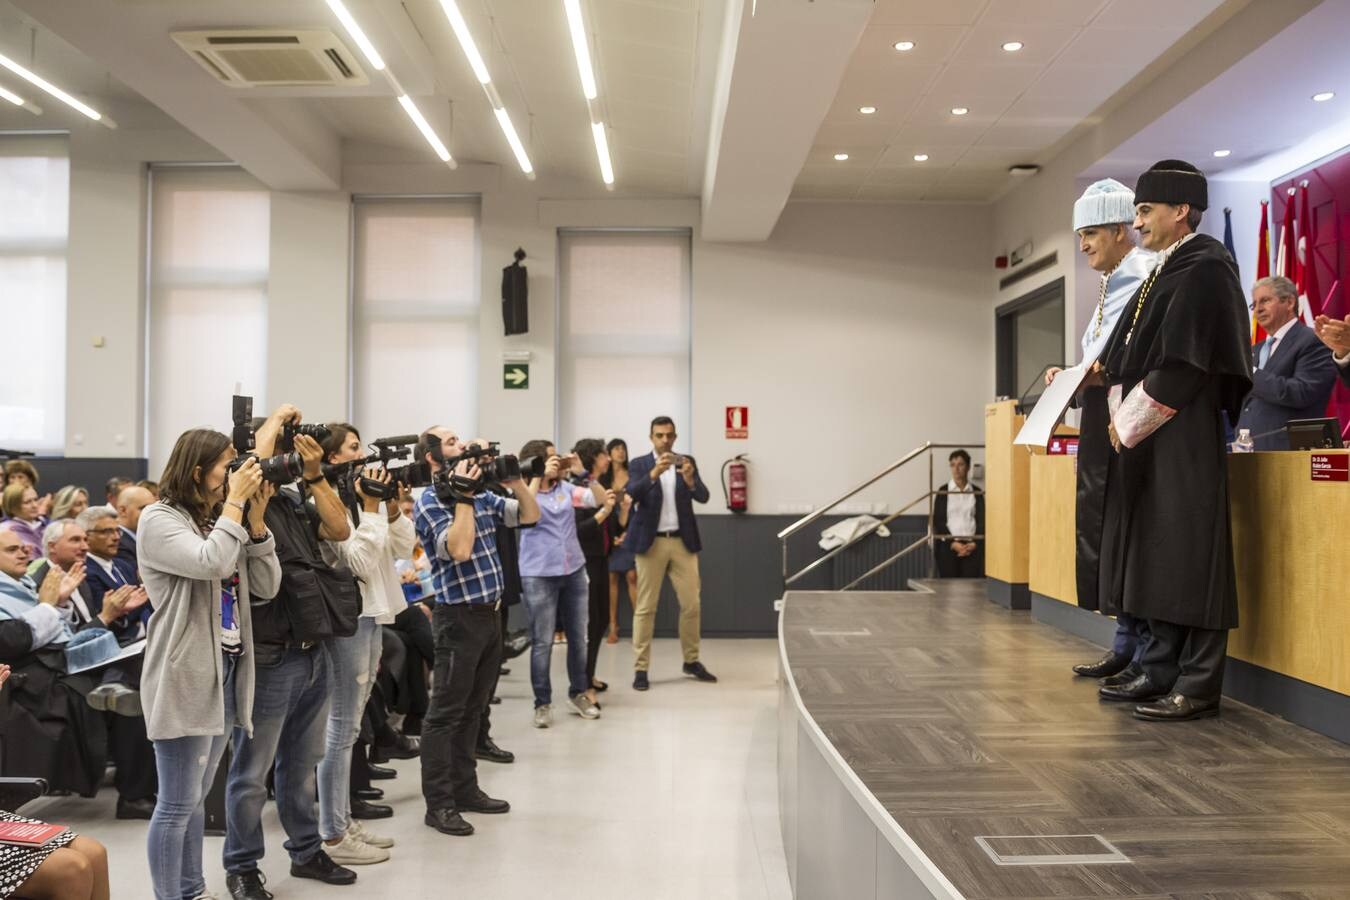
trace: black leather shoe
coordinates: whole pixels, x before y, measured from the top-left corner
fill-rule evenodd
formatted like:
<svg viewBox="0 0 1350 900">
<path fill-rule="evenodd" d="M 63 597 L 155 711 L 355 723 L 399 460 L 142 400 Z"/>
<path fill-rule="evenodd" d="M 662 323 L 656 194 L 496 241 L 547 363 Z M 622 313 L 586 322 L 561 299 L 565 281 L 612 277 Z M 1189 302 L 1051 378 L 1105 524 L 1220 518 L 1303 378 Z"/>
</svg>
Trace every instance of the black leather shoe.
<svg viewBox="0 0 1350 900">
<path fill-rule="evenodd" d="M 95 687 L 86 697 L 87 704 L 95 709 L 127 717 L 141 717 L 143 713 L 139 691 L 121 683 L 108 682 Z"/>
<path fill-rule="evenodd" d="M 372 787 L 370 788 L 359 788 L 353 792 L 353 797 L 365 801 L 377 801 L 384 798 L 385 792 L 381 789 Z"/>
<path fill-rule="evenodd" d="M 1075 675 L 1090 678 L 1103 678 L 1116 675 L 1128 667 L 1131 661 L 1131 656 L 1109 652 L 1095 663 L 1075 665 L 1072 669 Z"/>
<path fill-rule="evenodd" d="M 504 658 L 508 660 L 518 657 L 531 647 L 531 640 L 527 631 L 523 630 L 507 635 L 504 645 Z"/>
<path fill-rule="evenodd" d="M 684 663 L 683 668 L 684 674 L 695 678 L 700 681 L 710 683 L 715 683 L 719 680 L 711 673 L 706 668 L 702 663 L 697 661 L 692 663 Z"/>
<path fill-rule="evenodd" d="M 368 766 L 369 776 L 371 780 L 391 780 L 396 778 L 398 774 L 397 770 L 387 767 L 372 764 Z"/>
<path fill-rule="evenodd" d="M 1142 668 L 1132 663 L 1119 673 L 1101 679 L 1099 685 L 1103 687 L 1115 687 L 1124 685 L 1134 680 L 1144 673 Z"/>
<path fill-rule="evenodd" d="M 649 687 L 648 673 L 645 671 L 636 671 L 634 677 L 633 688 L 638 691 L 647 691 Z"/>
<path fill-rule="evenodd" d="M 121 820 L 151 820 L 156 805 L 154 800 L 149 798 L 134 800 L 126 800 L 119 798 L 117 802 L 115 818 Z"/>
<path fill-rule="evenodd" d="M 1152 682 L 1146 674 L 1142 674 L 1127 684 L 1110 687 L 1101 687 L 1098 692 L 1100 699 L 1112 702 L 1132 702 L 1139 703 L 1155 700 L 1165 695 L 1167 691 Z"/>
<path fill-rule="evenodd" d="M 247 872 L 235 874 L 227 874 L 226 886 L 232 900 L 273 900 L 274 895 L 264 888 L 265 878 L 260 871 L 255 869 Z"/>
<path fill-rule="evenodd" d="M 510 811 L 510 806 L 508 802 L 490 797 L 480 789 L 476 789 L 473 793 L 462 798 L 457 797 L 455 801 L 457 810 L 461 812 L 488 814 L 503 814 Z"/>
<path fill-rule="evenodd" d="M 330 885 L 349 885 L 355 883 L 358 875 L 353 870 L 337 865 L 323 850 L 319 850 L 312 859 L 302 865 L 292 862 L 290 870 L 291 877 L 314 879 Z"/>
<path fill-rule="evenodd" d="M 509 667 L 503 666 L 499 668 L 499 676 L 505 676 L 509 675 L 511 671 Z"/>
<path fill-rule="evenodd" d="M 1134 717 L 1147 721 L 1170 722 L 1180 722 L 1218 716 L 1220 711 L 1220 703 L 1218 699 L 1203 701 L 1187 697 L 1175 691 L 1151 703 L 1137 706 L 1134 711 Z"/>
<path fill-rule="evenodd" d="M 472 825 L 464 820 L 457 810 L 443 808 L 427 812 L 424 819 L 425 824 L 444 834 L 455 836 L 468 836 L 474 834 L 474 829 Z"/>
<path fill-rule="evenodd" d="M 485 738 L 479 742 L 475 752 L 476 759 L 503 764 L 509 764 L 514 762 L 515 758 L 512 752 L 503 750 L 489 738 Z"/>
<path fill-rule="evenodd" d="M 391 806 L 375 804 L 359 798 L 352 798 L 350 813 L 352 818 L 368 820 L 388 818 L 393 816 L 393 810 Z"/>
<path fill-rule="evenodd" d="M 371 746 L 369 755 L 372 762 L 384 763 L 394 759 L 411 759 L 420 756 L 420 744 L 417 738 L 412 738 L 399 734 L 393 742 L 378 742 Z"/>
</svg>

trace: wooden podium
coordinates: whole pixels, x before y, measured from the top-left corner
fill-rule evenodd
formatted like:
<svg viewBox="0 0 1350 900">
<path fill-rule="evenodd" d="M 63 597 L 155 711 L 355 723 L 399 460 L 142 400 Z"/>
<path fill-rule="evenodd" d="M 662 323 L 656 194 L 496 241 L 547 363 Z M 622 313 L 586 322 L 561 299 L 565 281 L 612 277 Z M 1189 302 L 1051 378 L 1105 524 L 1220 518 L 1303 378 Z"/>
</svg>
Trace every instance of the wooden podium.
<svg viewBox="0 0 1350 900">
<path fill-rule="evenodd" d="M 1016 446 L 1012 443 L 1026 418 L 1017 411 L 1017 400 L 1005 400 L 986 405 L 985 446 L 985 558 L 986 586 L 991 601 L 1010 609 L 1029 609 L 1030 489 L 1030 468 L 1031 454 L 1025 446 Z"/>
</svg>

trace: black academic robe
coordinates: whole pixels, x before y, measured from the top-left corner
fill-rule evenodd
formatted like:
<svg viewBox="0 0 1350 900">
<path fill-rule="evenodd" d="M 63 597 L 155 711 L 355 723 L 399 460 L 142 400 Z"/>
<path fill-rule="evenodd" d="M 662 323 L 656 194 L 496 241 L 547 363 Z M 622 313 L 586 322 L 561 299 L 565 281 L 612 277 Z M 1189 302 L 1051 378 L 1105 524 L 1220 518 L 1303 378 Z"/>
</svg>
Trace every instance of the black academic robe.
<svg viewBox="0 0 1350 900">
<path fill-rule="evenodd" d="M 1135 446 L 1111 455 L 1106 485 L 1099 584 L 1101 609 L 1198 628 L 1227 629 L 1238 625 L 1229 505 L 1224 413 L 1235 421 L 1251 384 L 1248 311 L 1235 265 L 1219 241 L 1198 234 L 1173 252 L 1138 307 L 1139 293 L 1126 307 L 1104 358 L 1109 381 L 1126 396 L 1142 381 L 1150 397 L 1177 410 L 1175 416 Z"/>
<path fill-rule="evenodd" d="M 1106 388 L 1093 386 L 1083 390 L 1077 402 L 1081 410 L 1079 443 L 1077 456 L 1076 517 L 1076 570 L 1077 602 L 1082 609 L 1095 610 L 1100 609 L 1099 590 L 1099 572 L 1105 496 L 1112 451 L 1107 430 L 1109 419 Z"/>
</svg>

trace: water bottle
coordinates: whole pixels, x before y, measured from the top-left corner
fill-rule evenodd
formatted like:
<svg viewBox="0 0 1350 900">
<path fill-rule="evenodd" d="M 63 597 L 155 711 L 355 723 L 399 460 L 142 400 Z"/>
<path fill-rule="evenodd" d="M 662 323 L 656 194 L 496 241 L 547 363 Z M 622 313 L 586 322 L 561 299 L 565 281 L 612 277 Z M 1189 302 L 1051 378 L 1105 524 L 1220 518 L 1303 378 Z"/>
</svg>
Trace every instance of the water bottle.
<svg viewBox="0 0 1350 900">
<path fill-rule="evenodd" d="M 1240 429 L 1237 439 L 1233 445 L 1232 452 L 1237 453 L 1251 453 L 1255 451 L 1254 442 L 1251 436 L 1249 428 Z"/>
</svg>

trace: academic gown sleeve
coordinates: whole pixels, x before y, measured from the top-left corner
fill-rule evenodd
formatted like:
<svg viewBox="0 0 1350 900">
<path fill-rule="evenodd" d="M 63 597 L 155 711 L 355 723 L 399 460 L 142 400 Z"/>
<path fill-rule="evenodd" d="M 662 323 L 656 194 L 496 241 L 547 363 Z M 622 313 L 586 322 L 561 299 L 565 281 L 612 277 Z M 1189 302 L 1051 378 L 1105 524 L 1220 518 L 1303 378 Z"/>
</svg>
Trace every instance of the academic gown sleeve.
<svg viewBox="0 0 1350 900">
<path fill-rule="evenodd" d="M 1197 395 L 1204 386 L 1208 377 L 1206 373 L 1190 365 L 1174 364 L 1151 372 L 1122 400 L 1114 411 L 1112 421 L 1122 445 L 1129 448 L 1136 447 L 1169 421 Z"/>
</svg>

